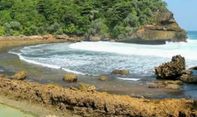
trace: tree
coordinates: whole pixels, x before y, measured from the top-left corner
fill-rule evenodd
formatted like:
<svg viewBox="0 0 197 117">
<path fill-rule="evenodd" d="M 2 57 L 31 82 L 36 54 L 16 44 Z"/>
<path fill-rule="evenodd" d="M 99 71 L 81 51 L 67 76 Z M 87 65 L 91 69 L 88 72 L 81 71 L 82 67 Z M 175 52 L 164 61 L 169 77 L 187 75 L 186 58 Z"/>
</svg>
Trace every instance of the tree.
<svg viewBox="0 0 197 117">
<path fill-rule="evenodd" d="M 23 35 L 46 34 L 65 34 L 84 35 L 95 34 L 103 36 L 103 35 L 112 36 L 117 39 L 120 35 L 128 35 L 129 31 L 149 23 L 155 22 L 154 15 L 158 10 L 166 10 L 166 3 L 162 0 L 0 0 L 0 19 L 1 35 Z"/>
</svg>

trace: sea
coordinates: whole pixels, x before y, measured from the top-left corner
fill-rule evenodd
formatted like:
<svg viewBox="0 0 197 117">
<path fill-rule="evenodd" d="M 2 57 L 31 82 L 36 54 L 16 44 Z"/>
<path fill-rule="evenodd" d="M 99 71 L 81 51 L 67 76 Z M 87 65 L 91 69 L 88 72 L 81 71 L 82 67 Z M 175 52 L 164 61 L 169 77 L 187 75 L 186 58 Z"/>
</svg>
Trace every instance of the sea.
<svg viewBox="0 0 197 117">
<path fill-rule="evenodd" d="M 94 76 L 102 74 L 109 74 L 115 69 L 127 69 L 130 71 L 130 75 L 137 77 L 150 76 L 154 76 L 154 68 L 159 65 L 163 63 L 171 60 L 172 56 L 179 55 L 183 56 L 186 60 L 187 68 L 197 66 L 197 32 L 193 31 L 188 32 L 188 37 L 187 42 L 166 42 L 166 44 L 158 45 L 135 44 L 131 43 L 109 42 L 102 41 L 96 42 L 89 42 L 65 43 L 44 44 L 38 45 L 25 47 L 18 50 L 12 50 L 8 53 L 10 53 L 18 55 L 20 59 L 29 63 L 36 64 L 38 65 L 55 69 L 59 69 L 83 75 L 92 75 Z"/>
</svg>

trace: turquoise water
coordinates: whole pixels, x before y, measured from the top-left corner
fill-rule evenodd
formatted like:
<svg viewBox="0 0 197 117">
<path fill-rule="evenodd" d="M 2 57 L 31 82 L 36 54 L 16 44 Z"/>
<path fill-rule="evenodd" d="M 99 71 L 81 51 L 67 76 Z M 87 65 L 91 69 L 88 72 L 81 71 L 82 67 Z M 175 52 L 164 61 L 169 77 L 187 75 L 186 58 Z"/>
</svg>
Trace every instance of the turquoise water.
<svg viewBox="0 0 197 117">
<path fill-rule="evenodd" d="M 197 40 L 197 31 L 189 31 L 188 34 L 188 38 L 192 40 Z"/>
<path fill-rule="evenodd" d="M 0 117 L 35 117 L 31 115 L 23 112 L 19 110 L 15 109 L 5 105 L 0 104 Z"/>
</svg>

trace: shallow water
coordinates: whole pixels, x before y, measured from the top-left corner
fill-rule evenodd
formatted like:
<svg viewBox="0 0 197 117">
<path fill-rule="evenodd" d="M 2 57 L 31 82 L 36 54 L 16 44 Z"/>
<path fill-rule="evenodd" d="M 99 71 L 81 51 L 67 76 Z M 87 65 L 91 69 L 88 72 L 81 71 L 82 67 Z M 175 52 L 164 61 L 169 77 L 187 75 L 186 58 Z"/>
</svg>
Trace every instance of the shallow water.
<svg viewBox="0 0 197 117">
<path fill-rule="evenodd" d="M 35 117 L 35 116 L 28 114 L 16 109 L 10 107 L 5 105 L 0 104 L 0 117 Z"/>
</svg>

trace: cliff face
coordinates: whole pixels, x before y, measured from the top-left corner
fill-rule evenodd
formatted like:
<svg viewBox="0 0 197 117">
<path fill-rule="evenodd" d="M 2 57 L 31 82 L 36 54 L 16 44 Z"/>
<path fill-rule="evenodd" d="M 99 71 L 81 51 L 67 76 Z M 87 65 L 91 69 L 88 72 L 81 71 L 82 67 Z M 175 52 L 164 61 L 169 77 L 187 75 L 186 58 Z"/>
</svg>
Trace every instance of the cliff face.
<svg viewBox="0 0 197 117">
<path fill-rule="evenodd" d="M 128 40 L 138 40 L 151 41 L 149 40 L 156 41 L 186 41 L 187 35 L 185 31 L 180 27 L 174 18 L 173 14 L 169 11 L 168 10 L 164 10 L 162 11 L 157 11 L 155 14 L 155 23 L 152 24 L 148 24 L 141 27 L 135 32 L 130 34 L 130 36 Z"/>
</svg>

